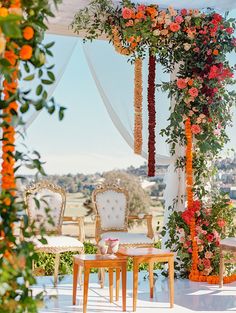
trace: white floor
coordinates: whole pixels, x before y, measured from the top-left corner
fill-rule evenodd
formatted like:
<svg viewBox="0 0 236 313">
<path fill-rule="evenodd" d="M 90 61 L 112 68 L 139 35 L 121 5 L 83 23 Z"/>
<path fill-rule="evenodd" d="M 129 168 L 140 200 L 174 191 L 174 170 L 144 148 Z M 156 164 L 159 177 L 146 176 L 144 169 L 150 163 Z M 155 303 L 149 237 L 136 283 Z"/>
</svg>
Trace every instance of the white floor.
<svg viewBox="0 0 236 313">
<path fill-rule="evenodd" d="M 146 272 L 139 272 L 139 287 L 137 307 L 137 313 L 170 313 L 205 312 L 236 312 L 236 283 L 227 284 L 221 289 L 215 285 L 210 285 L 206 283 L 195 283 L 188 280 L 175 280 L 175 305 L 173 309 L 169 308 L 168 280 L 159 275 L 155 284 L 155 295 L 153 300 L 150 300 L 149 295 L 148 279 L 144 280 Z M 36 294 L 45 288 L 47 293 L 45 300 L 45 307 L 40 310 L 40 313 L 61 313 L 82 312 L 82 291 L 78 286 L 77 299 L 77 305 L 72 306 L 72 276 L 69 275 L 62 278 L 57 288 L 53 288 L 53 281 L 51 277 L 44 277 L 38 278 L 38 285 L 34 287 L 34 293 Z M 100 288 L 97 282 L 97 274 L 90 274 L 89 296 L 88 301 L 87 313 L 105 312 L 103 313 L 122 312 L 121 304 L 121 300 L 112 304 L 109 303 L 109 292 L 107 282 L 104 289 Z M 132 272 L 128 272 L 127 297 L 127 312 L 132 312 Z"/>
</svg>

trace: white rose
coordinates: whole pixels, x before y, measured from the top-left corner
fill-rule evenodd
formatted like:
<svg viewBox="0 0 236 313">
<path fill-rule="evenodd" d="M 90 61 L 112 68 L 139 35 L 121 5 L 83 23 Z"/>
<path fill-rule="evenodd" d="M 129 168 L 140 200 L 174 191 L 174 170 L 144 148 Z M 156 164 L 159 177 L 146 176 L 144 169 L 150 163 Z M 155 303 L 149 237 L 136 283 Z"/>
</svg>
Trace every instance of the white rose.
<svg viewBox="0 0 236 313">
<path fill-rule="evenodd" d="M 184 47 L 185 51 L 187 51 L 191 48 L 191 44 L 188 43 L 184 43 Z"/>
<path fill-rule="evenodd" d="M 161 30 L 157 29 L 153 31 L 153 35 L 155 36 L 159 36 L 160 35 L 160 31 Z"/>
</svg>

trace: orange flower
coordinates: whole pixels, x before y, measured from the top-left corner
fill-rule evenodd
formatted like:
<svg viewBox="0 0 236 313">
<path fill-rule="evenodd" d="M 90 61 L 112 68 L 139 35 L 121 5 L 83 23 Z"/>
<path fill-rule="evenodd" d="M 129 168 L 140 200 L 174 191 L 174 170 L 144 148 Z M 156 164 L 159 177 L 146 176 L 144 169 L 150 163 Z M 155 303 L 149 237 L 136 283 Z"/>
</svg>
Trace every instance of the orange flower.
<svg viewBox="0 0 236 313">
<path fill-rule="evenodd" d="M 18 57 L 17 56 L 13 51 L 9 50 L 7 51 L 5 51 L 4 56 L 4 57 L 10 64 L 14 66 Z"/>
<path fill-rule="evenodd" d="M 213 55 L 217 56 L 219 54 L 219 50 L 215 49 L 213 51 Z"/>
<path fill-rule="evenodd" d="M 139 11 L 136 15 L 135 17 L 138 19 L 141 19 L 145 17 L 143 12 L 141 11 Z"/>
<path fill-rule="evenodd" d="M 153 16 L 156 16 L 157 14 L 157 10 L 155 8 L 151 7 L 147 7 L 146 10 L 146 12 Z"/>
<path fill-rule="evenodd" d="M 12 2 L 12 3 L 10 7 L 13 8 L 20 8 L 21 6 L 21 1 L 19 0 L 15 0 L 13 1 Z"/>
<path fill-rule="evenodd" d="M 134 48 L 138 45 L 137 44 L 136 42 L 132 42 L 131 45 L 132 48 Z"/>
<path fill-rule="evenodd" d="M 28 26 L 24 28 L 23 33 L 23 37 L 27 40 L 29 40 L 33 38 L 34 34 L 34 29 L 32 27 Z"/>
<path fill-rule="evenodd" d="M 8 14 L 8 9 L 3 7 L 1 7 L 0 10 L 0 17 L 6 17 Z"/>
<path fill-rule="evenodd" d="M 193 79 L 189 79 L 188 81 L 188 85 L 191 86 L 193 86 L 194 80 Z"/>
<path fill-rule="evenodd" d="M 27 45 L 23 45 L 20 51 L 20 58 L 23 60 L 29 60 L 32 56 L 32 54 L 33 50 L 31 46 Z"/>
</svg>

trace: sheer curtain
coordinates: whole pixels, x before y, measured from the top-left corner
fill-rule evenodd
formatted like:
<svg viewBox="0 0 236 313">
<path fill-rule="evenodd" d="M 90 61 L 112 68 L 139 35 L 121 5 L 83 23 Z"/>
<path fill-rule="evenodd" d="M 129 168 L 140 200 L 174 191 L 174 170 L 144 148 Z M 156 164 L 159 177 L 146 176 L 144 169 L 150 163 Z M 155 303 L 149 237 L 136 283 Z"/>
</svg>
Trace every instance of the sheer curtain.
<svg viewBox="0 0 236 313">
<path fill-rule="evenodd" d="M 45 42 L 55 42 L 55 43 L 52 49 L 53 54 L 53 58 L 49 57 L 48 60 L 48 66 L 52 64 L 56 65 L 52 70 L 55 75 L 55 82 L 51 85 L 45 87 L 48 94 L 48 98 L 52 97 L 52 96 L 64 73 L 77 44 L 79 40 L 75 37 L 67 37 L 51 35 L 46 35 Z M 24 115 L 25 125 L 18 130 L 21 132 L 28 129 L 33 122 L 37 118 L 41 111 L 36 111 L 33 107 Z M 21 81 L 21 87 L 25 89 L 31 89 L 33 90 L 32 94 L 35 94 L 35 89 L 40 81 L 35 80 L 32 82 L 27 82 Z M 23 72 L 24 77 L 28 75 Z"/>
<path fill-rule="evenodd" d="M 134 141 L 133 135 L 134 121 L 133 99 L 134 79 L 134 66 L 128 61 L 128 57 L 123 56 L 116 53 L 112 45 L 105 41 L 95 41 L 92 43 L 86 43 L 83 48 L 89 68 L 94 79 L 96 85 L 109 115 L 118 130 L 129 146 L 133 149 Z M 159 134 L 160 130 L 167 125 L 167 119 L 169 115 L 169 110 L 170 102 L 166 95 L 159 90 L 156 94 L 157 123 L 156 132 L 156 151 L 157 155 L 156 160 L 158 165 L 168 165 L 170 161 L 169 151 L 164 138 Z M 148 137 L 147 128 L 148 124 L 147 103 L 147 60 L 144 60 L 143 70 L 143 83 L 144 87 L 143 98 L 143 141 L 144 139 L 142 155 L 147 160 L 147 143 Z M 163 73 L 163 70 L 159 64 L 157 67 L 157 76 L 156 83 L 163 81 L 169 81 L 169 74 Z"/>
</svg>

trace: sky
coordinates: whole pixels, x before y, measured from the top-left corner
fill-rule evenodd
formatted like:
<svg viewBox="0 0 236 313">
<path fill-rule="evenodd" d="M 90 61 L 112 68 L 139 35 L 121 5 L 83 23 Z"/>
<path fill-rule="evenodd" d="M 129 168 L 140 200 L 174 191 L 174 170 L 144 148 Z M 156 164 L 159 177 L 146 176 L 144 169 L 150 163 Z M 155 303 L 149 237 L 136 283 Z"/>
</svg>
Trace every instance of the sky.
<svg viewBox="0 0 236 313">
<path fill-rule="evenodd" d="M 112 122 L 94 82 L 84 54 L 82 41 L 78 38 L 47 35 L 45 41 L 55 41 L 54 51 L 56 68 L 55 73 L 60 79 L 53 93 L 57 103 L 67 108 L 64 119 L 61 123 L 56 115 L 51 116 L 44 112 L 40 113 L 27 130 L 26 142 L 28 146 L 40 152 L 43 160 L 47 163 L 43 166 L 48 174 L 89 173 L 100 172 L 127 167 L 131 165 L 138 166 L 144 163 L 145 159 L 134 154 Z M 132 133 L 132 102 L 133 74 L 131 66 L 127 64 L 126 60 L 114 52 L 111 46 L 104 42 L 98 42 L 88 50 L 91 58 L 96 66 L 97 73 L 101 76 L 101 82 L 106 88 L 107 97 L 115 104 L 117 111 L 128 131 Z M 165 95 L 159 93 L 157 97 L 158 105 L 157 120 L 158 130 L 167 124 L 166 119 L 168 115 L 168 103 Z M 234 127 L 228 131 L 232 141 L 226 147 L 236 149 L 236 117 L 234 117 Z M 164 140 L 158 137 L 157 154 L 168 154 L 168 147 L 164 144 Z M 230 60 L 236 63 L 236 56 L 232 55 Z M 162 76 L 159 70 L 159 79 L 166 78 Z M 236 17 L 236 9 L 231 14 Z M 144 119 L 147 119 L 147 115 L 144 111 Z M 25 169 L 23 173 L 31 173 Z M 148 136 L 146 130 L 144 136 Z M 61 68 L 65 68 L 64 73 Z"/>
</svg>

